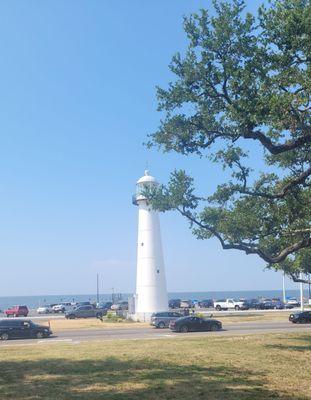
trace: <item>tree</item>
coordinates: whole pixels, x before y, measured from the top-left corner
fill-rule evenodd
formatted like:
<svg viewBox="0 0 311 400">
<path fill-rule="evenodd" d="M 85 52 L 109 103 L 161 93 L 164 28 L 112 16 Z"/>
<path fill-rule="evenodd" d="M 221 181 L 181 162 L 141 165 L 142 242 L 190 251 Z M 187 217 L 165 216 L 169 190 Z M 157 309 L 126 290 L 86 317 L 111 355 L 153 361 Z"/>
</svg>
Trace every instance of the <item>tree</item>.
<svg viewBox="0 0 311 400">
<path fill-rule="evenodd" d="M 271 2 L 269 8 L 260 7 L 256 16 L 246 13 L 244 1 L 234 0 L 230 2 L 214 2 L 215 16 L 210 16 L 207 9 L 184 19 L 184 27 L 189 43 L 188 49 L 183 57 L 179 52 L 171 60 L 170 69 L 177 78 L 165 89 L 157 88 L 158 108 L 164 115 L 158 130 L 149 136 L 148 146 L 157 146 L 165 152 L 173 151 L 186 155 L 198 156 L 219 164 L 230 171 L 230 180 L 219 185 L 212 196 L 196 195 L 193 179 L 184 171 L 173 171 L 167 185 L 148 193 L 149 198 L 155 208 L 161 211 L 176 210 L 189 220 L 195 236 L 200 239 L 217 238 L 223 248 L 240 250 L 248 254 L 257 254 L 271 267 L 283 270 L 295 280 L 299 282 L 299 272 L 311 273 L 311 111 L 310 107 L 311 71 L 311 0 L 283 0 Z M 264 168 L 256 171 L 251 168 L 252 161 L 249 156 L 250 142 L 264 162 Z"/>
</svg>

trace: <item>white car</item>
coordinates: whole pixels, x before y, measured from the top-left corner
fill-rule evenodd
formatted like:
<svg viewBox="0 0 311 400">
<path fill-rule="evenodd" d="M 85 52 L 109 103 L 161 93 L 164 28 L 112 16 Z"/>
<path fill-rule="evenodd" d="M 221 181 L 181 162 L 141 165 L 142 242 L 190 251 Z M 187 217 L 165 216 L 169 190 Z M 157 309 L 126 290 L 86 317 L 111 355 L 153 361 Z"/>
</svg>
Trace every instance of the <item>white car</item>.
<svg viewBox="0 0 311 400">
<path fill-rule="evenodd" d="M 53 311 L 56 313 L 66 313 L 64 312 L 69 311 L 72 307 L 71 303 L 61 303 L 53 306 Z"/>
<path fill-rule="evenodd" d="M 299 307 L 300 305 L 300 301 L 296 300 L 298 299 L 294 297 L 290 298 L 287 301 L 287 305 L 290 305 L 294 307 Z"/>
<path fill-rule="evenodd" d="M 48 305 L 44 306 L 40 306 L 37 310 L 37 313 L 40 314 L 47 314 L 52 313 L 54 312 L 53 307 L 52 307 Z"/>
</svg>

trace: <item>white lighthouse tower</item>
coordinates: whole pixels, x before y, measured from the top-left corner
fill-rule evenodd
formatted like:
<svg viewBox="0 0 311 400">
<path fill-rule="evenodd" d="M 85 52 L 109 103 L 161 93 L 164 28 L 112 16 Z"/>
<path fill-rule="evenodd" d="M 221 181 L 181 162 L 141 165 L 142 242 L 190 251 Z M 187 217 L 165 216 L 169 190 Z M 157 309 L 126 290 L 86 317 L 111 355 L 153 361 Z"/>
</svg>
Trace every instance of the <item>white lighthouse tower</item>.
<svg viewBox="0 0 311 400">
<path fill-rule="evenodd" d="M 160 311 L 168 311 L 168 302 L 164 264 L 161 239 L 160 226 L 158 213 L 148 203 L 145 196 L 142 194 L 145 187 L 150 187 L 158 185 L 156 179 L 146 170 L 144 176 L 137 181 L 136 188 L 136 194 L 133 199 L 133 204 L 137 205 L 139 210 L 138 223 L 137 260 L 136 296 L 135 297 L 135 318 L 141 320 L 149 320 L 152 313 Z"/>
</svg>

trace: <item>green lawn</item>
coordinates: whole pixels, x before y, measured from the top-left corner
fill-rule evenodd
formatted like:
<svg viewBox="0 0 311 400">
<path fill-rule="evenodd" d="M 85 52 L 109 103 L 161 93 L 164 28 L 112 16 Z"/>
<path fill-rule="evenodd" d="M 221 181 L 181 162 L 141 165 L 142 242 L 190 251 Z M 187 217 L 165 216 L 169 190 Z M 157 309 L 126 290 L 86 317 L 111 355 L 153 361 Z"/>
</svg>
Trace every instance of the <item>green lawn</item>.
<svg viewBox="0 0 311 400">
<path fill-rule="evenodd" d="M 98 342 L 75 344 L 45 343 L 41 345 L 0 347 L 0 400 L 12 399 L 16 400 L 49 399 L 66 400 L 77 399 L 156 400 L 195 399 L 231 400 L 284 399 L 288 400 L 311 399 L 311 336 L 305 332 L 300 334 L 254 335 L 230 337 L 207 337 L 180 339 Z"/>
</svg>

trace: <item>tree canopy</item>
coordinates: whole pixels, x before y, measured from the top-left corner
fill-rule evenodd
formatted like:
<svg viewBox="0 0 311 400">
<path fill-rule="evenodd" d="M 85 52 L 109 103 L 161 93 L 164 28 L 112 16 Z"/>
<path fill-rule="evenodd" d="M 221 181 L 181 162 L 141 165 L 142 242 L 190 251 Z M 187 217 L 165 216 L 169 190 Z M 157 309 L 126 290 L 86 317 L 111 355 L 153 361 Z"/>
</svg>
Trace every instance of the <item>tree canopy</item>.
<svg viewBox="0 0 311 400">
<path fill-rule="evenodd" d="M 157 131 L 149 135 L 148 146 L 157 146 L 165 152 L 173 151 L 185 155 L 205 158 L 206 162 L 218 163 L 230 171 L 230 180 L 219 184 L 212 196 L 196 192 L 193 178 L 184 171 L 173 171 L 167 185 L 148 193 L 149 198 L 155 208 L 161 211 L 177 210 L 189 220 L 195 236 L 200 239 L 217 238 L 223 248 L 240 250 L 248 254 L 257 254 L 271 267 L 283 270 L 295 280 L 299 280 L 299 272 L 311 273 L 311 111 L 310 107 L 311 71 L 311 0 L 286 0 L 270 2 L 269 7 L 261 6 L 255 16 L 246 12 L 244 1 L 234 0 L 230 2 L 213 1 L 215 11 L 212 15 L 205 9 L 184 19 L 184 28 L 189 44 L 183 56 L 179 52 L 173 56 L 170 69 L 176 77 L 165 89 L 157 88 L 158 108 L 164 116 Z M 257 154 L 263 160 L 264 166 L 261 170 L 252 168 L 252 159 L 249 155 L 249 142 L 256 144 Z"/>
</svg>

